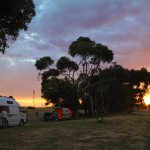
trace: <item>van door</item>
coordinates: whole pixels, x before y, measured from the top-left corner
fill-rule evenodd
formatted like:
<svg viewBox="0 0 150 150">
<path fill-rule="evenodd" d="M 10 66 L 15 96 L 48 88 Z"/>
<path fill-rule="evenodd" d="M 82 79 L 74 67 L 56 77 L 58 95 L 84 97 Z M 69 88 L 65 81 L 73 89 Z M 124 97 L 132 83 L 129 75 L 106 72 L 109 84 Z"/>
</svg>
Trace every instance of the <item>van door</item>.
<svg viewBox="0 0 150 150">
<path fill-rule="evenodd" d="M 11 106 L 9 107 L 10 113 L 8 115 L 10 123 L 13 125 L 19 125 L 20 121 L 20 117 L 19 108 L 16 106 Z"/>
<path fill-rule="evenodd" d="M 62 108 L 63 113 L 63 117 L 64 121 L 65 119 L 69 119 L 70 118 L 69 115 L 68 108 Z"/>
<path fill-rule="evenodd" d="M 5 116 L 7 120 L 9 125 L 12 125 L 11 118 L 9 114 L 10 114 L 10 111 L 9 106 L 1 106 L 1 111 L 2 111 L 6 112 L 6 116 Z M 4 116 L 3 115 L 3 117 L 4 117 Z"/>
</svg>

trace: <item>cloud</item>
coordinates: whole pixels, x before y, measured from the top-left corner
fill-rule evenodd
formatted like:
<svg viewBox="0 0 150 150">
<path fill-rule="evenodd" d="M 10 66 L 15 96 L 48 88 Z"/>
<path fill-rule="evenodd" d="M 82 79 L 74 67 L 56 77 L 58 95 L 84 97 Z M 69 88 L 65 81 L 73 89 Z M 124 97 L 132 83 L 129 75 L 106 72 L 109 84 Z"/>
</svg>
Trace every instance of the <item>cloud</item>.
<svg viewBox="0 0 150 150">
<path fill-rule="evenodd" d="M 38 85 L 37 78 L 37 74 L 36 70 L 34 66 L 34 60 L 30 59 L 18 59 L 6 57 L 2 58 L 1 59 L 1 64 L 0 62 L 1 71 L 0 78 L 1 84 L 0 89 L 1 93 L 5 93 L 7 96 L 10 95 L 15 95 L 19 94 L 21 96 L 25 96 L 29 95 L 30 92 Z M 4 66 L 6 67 L 3 67 Z"/>
</svg>

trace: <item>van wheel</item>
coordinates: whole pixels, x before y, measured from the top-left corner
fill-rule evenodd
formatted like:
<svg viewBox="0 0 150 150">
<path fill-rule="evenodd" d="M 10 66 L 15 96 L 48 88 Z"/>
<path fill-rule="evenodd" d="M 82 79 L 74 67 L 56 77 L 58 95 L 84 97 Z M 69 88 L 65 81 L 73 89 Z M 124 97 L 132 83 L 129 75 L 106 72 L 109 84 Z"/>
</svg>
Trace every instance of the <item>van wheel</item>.
<svg viewBox="0 0 150 150">
<path fill-rule="evenodd" d="M 6 118 L 3 118 L 2 120 L 2 124 L 3 128 L 7 128 L 8 126 L 8 122 Z"/>
<path fill-rule="evenodd" d="M 24 120 L 22 119 L 21 118 L 19 126 L 24 126 Z"/>
</svg>

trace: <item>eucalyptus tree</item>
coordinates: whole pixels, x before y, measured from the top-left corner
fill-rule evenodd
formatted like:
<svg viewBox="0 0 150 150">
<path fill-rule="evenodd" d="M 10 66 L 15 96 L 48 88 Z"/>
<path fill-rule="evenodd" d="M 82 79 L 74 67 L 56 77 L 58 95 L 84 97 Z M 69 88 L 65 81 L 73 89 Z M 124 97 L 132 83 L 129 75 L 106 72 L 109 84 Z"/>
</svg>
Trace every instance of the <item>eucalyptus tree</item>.
<svg viewBox="0 0 150 150">
<path fill-rule="evenodd" d="M 108 82 L 107 85 L 108 87 L 109 85 L 109 91 L 106 100 L 109 96 L 109 102 L 107 107 L 107 111 L 111 112 L 128 111 L 129 106 L 131 106 L 131 102 L 133 101 L 133 95 L 132 97 L 133 88 L 131 84 L 129 82 L 129 70 L 124 68 L 121 66 L 115 63 L 107 69 L 105 70 L 104 71 L 105 80 Z"/>
<path fill-rule="evenodd" d="M 57 103 L 59 96 L 58 89 L 60 82 L 60 81 L 61 80 L 57 79 L 57 75 L 58 77 L 60 73 L 59 72 L 57 69 L 53 68 L 54 60 L 50 59 L 52 58 L 48 56 L 44 56 L 46 57 L 43 57 L 37 60 L 36 61 L 35 65 L 36 69 L 40 71 L 38 75 L 38 80 L 40 77 L 42 81 L 41 84 L 42 89 L 41 87 L 42 97 L 44 98 L 48 101 L 50 100 L 48 99 L 53 99 L 53 102 Z"/>
<path fill-rule="evenodd" d="M 56 66 L 59 71 L 60 71 L 61 75 L 62 75 L 69 78 L 72 82 L 74 85 L 75 83 L 75 73 L 79 68 L 79 67 L 75 61 L 72 61 L 68 58 L 64 56 L 61 56 L 63 57 L 59 57 L 61 58 L 57 61 Z"/>
<path fill-rule="evenodd" d="M 93 81 L 95 76 L 99 76 L 100 75 L 102 71 L 101 64 L 107 63 L 111 63 L 113 59 L 113 54 L 112 50 L 108 49 L 108 47 L 99 43 L 96 43 L 89 38 L 87 37 L 79 37 L 76 41 L 72 42 L 70 46 L 69 47 L 69 53 L 74 59 L 74 57 L 79 59 L 78 65 L 80 69 L 80 71 L 79 75 L 77 79 L 77 83 L 80 90 L 80 93 L 82 93 L 82 97 L 83 101 L 84 101 L 85 96 L 86 98 L 88 95 L 91 101 L 91 108 L 94 114 L 97 116 L 97 112 L 102 108 L 97 107 L 97 109 L 93 106 L 98 106 L 98 100 L 96 100 L 96 95 L 95 91 L 97 87 L 98 84 L 99 86 L 100 78 L 97 82 L 96 79 L 94 83 L 91 82 Z M 84 104 L 87 102 L 83 102 L 83 104 Z"/>
<path fill-rule="evenodd" d="M 103 121 L 103 119 L 105 115 L 107 112 L 111 112 L 117 110 L 119 106 L 119 104 L 123 103 L 124 100 L 120 97 L 125 97 L 125 95 L 123 95 L 118 98 L 118 93 L 122 92 L 121 91 L 120 89 L 124 87 L 124 83 L 126 83 L 128 77 L 128 73 L 127 70 L 122 67 L 122 66 L 114 64 L 115 65 L 110 66 L 110 67 L 100 71 L 102 73 L 93 75 L 93 76 L 90 81 L 88 87 L 84 88 L 90 97 L 93 105 L 92 108 L 95 112 L 95 116 L 97 120 Z M 83 85 L 84 87 L 84 84 Z"/>
<path fill-rule="evenodd" d="M 61 99 L 61 104 L 62 106 L 66 106 L 72 109 L 70 110 L 73 110 L 73 114 L 76 118 L 78 116 L 78 112 L 77 114 L 79 103 L 79 96 L 78 89 L 77 85 L 75 81 L 75 72 L 79 69 L 77 63 L 75 61 L 71 60 L 65 56 L 63 56 L 57 61 L 56 66 L 56 67 L 60 74 L 60 77 L 64 79 L 63 82 L 63 86 L 61 87 L 63 90 L 63 95 L 61 97 L 62 101 Z"/>
<path fill-rule="evenodd" d="M 41 84 L 42 88 L 41 89 L 42 97 L 46 99 L 48 101 L 46 102 L 51 102 L 58 105 L 68 107 L 72 109 L 73 111 L 73 115 L 76 115 L 77 113 L 77 109 L 79 104 L 78 99 L 78 92 L 77 87 L 74 83 L 74 79 L 71 75 L 72 70 L 73 72 L 77 70 L 78 68 L 78 67 L 75 62 L 66 57 L 62 57 L 58 60 L 56 64 L 54 64 L 54 60 L 50 59 L 52 58 L 48 56 L 44 57 L 43 57 L 36 61 L 35 65 L 37 69 L 37 70 L 41 70 L 39 74 L 42 80 Z"/>
<path fill-rule="evenodd" d="M 32 19 L 35 15 L 35 6 L 33 2 L 33 0 L 0 0 L 0 52 L 5 53 L 6 48 L 10 47 L 9 46 L 9 43 L 14 41 L 18 38 L 20 29 L 21 30 L 25 30 L 25 32 L 28 28 L 28 25 L 31 21 Z"/>
<path fill-rule="evenodd" d="M 148 72 L 146 68 L 141 68 L 143 69 L 137 70 L 132 69 L 130 70 L 126 69 L 119 65 L 116 65 L 115 63 L 115 65 L 105 70 L 109 70 L 109 76 L 113 77 L 117 82 L 114 82 L 114 87 L 115 91 L 111 93 L 110 99 L 111 99 L 110 103 L 108 108 L 110 112 L 116 112 L 125 111 L 131 113 L 136 105 L 139 104 L 143 104 L 143 98 L 145 94 L 149 91 L 150 77 L 150 72 Z"/>
</svg>

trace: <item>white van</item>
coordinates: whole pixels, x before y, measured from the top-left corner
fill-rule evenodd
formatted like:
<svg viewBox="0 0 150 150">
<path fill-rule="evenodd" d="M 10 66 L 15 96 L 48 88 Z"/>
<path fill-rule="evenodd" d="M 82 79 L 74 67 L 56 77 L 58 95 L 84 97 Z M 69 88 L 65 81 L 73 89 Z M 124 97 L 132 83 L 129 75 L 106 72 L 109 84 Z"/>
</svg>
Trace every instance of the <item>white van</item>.
<svg viewBox="0 0 150 150">
<path fill-rule="evenodd" d="M 15 125 L 23 126 L 27 121 L 27 115 L 25 111 L 23 111 L 23 110 L 19 103 L 12 97 L 8 97 L 0 96 L 0 126 L 5 127 L 3 128 L 7 128 L 9 126 L 17 126 Z"/>
</svg>

